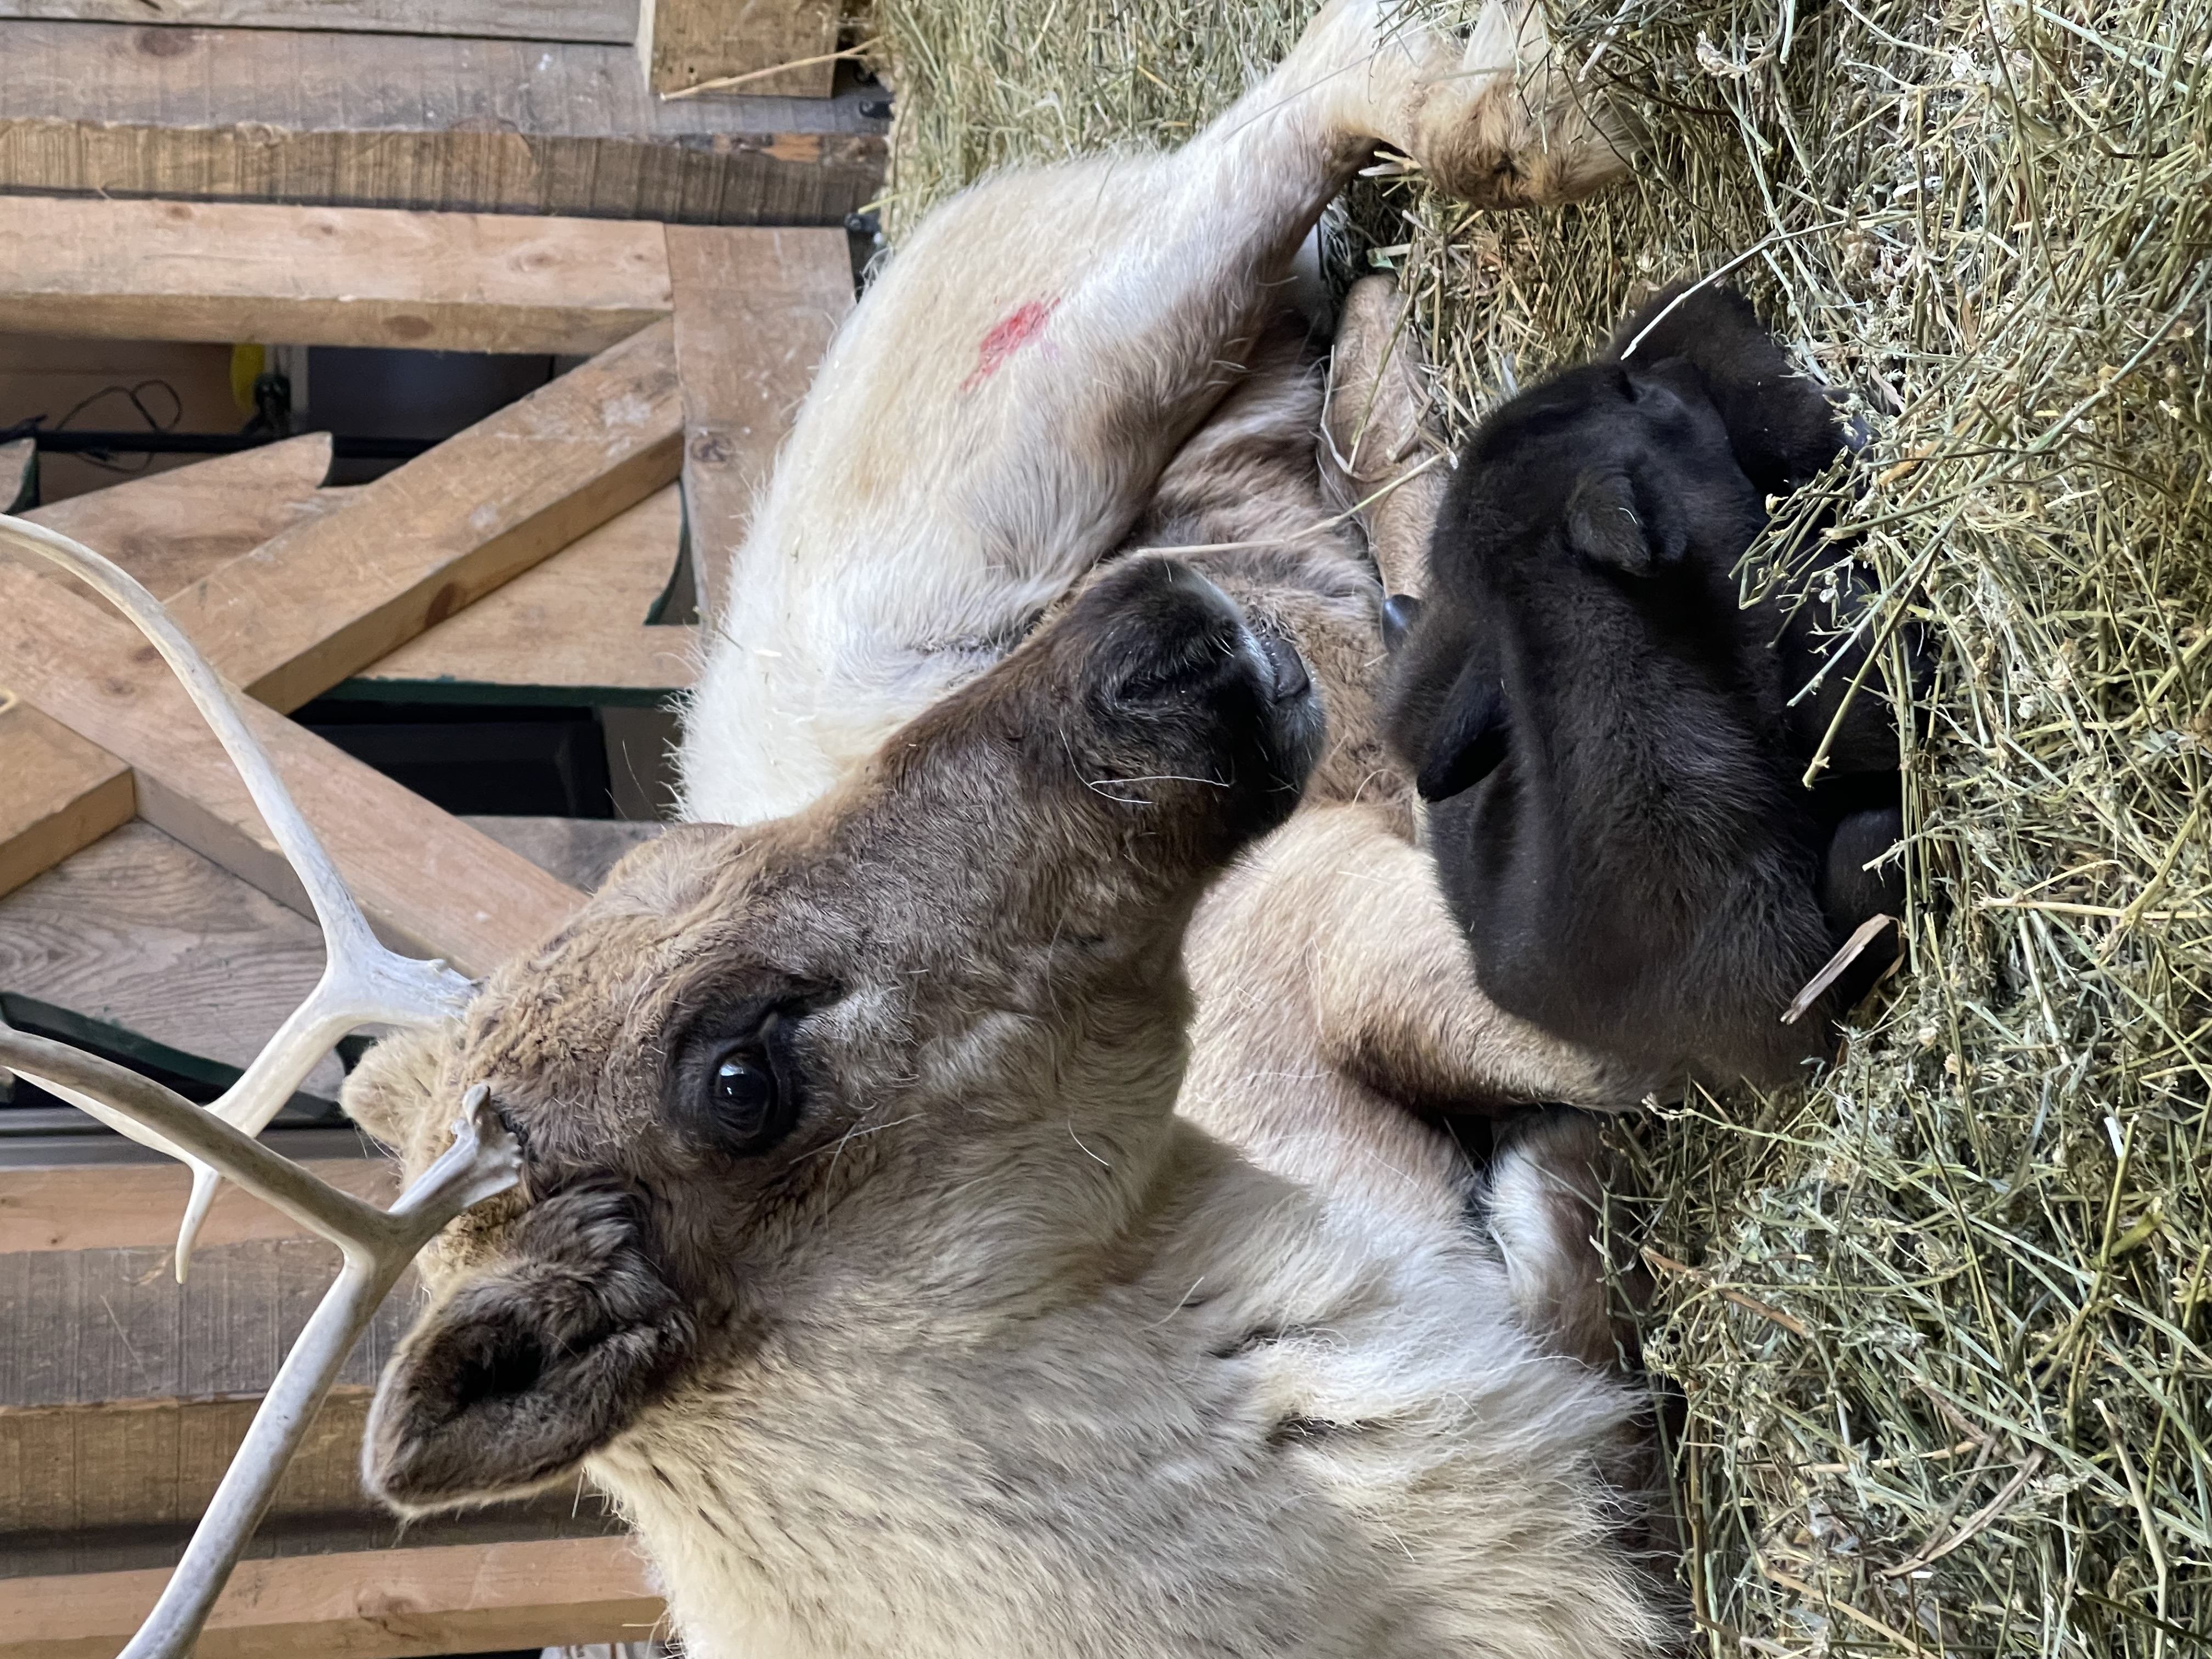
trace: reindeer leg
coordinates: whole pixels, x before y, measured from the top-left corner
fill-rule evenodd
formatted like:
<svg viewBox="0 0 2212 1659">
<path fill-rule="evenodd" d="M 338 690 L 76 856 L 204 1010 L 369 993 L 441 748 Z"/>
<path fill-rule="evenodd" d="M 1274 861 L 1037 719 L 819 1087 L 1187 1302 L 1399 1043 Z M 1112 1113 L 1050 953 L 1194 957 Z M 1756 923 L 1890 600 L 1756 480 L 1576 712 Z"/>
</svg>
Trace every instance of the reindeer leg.
<svg viewBox="0 0 2212 1659">
<path fill-rule="evenodd" d="M 1473 198 L 1499 204 L 1583 194 L 1620 170 L 1615 152 L 1553 68 L 1532 7 L 1496 0 L 1467 42 L 1413 24 L 1396 0 L 1334 0 L 1274 73 L 1181 150 L 1160 156 L 1111 155 L 988 179 L 933 213 L 864 299 L 831 349 L 726 587 L 732 596 L 694 702 L 684 757 L 688 813 L 741 823 L 793 810 L 828 787 L 898 722 L 1006 653 L 1048 604 L 1124 537 L 1174 451 L 1242 371 L 1261 322 L 1280 304 L 1294 254 L 1329 199 L 1381 142 L 1398 147 Z"/>
</svg>

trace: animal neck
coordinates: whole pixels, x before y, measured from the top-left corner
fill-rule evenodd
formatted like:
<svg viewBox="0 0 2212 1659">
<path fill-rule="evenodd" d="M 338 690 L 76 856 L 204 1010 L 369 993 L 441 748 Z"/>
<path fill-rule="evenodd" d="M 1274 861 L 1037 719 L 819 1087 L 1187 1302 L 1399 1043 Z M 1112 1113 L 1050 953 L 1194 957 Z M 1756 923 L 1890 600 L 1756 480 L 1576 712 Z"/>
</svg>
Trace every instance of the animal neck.
<svg viewBox="0 0 2212 1659">
<path fill-rule="evenodd" d="M 942 1265 L 928 1317 L 915 1318 L 913 1285 L 858 1287 L 836 1309 L 780 1324 L 758 1352 L 657 1412 L 593 1461 L 592 1471 L 645 1535 L 695 1656 L 1094 1652 L 1098 1630 L 1142 1631 L 1170 1606 L 1213 1606 L 1232 1628 L 1263 1619 L 1247 1587 L 1211 1581 L 1261 1563 L 1322 1585 L 1364 1546 L 1291 1461 L 1257 1458 L 1222 1425 L 1260 1414 L 1246 1369 L 1224 1361 L 1244 1338 L 1273 1256 L 1251 1242 L 1296 1237 L 1312 1200 L 1181 1122 L 1170 1126 L 1109 1237 L 1063 1239 L 1052 1291 L 1011 1299 L 981 1291 L 989 1264 Z M 1062 1206 L 1038 1194 L 1040 1214 Z"/>
</svg>

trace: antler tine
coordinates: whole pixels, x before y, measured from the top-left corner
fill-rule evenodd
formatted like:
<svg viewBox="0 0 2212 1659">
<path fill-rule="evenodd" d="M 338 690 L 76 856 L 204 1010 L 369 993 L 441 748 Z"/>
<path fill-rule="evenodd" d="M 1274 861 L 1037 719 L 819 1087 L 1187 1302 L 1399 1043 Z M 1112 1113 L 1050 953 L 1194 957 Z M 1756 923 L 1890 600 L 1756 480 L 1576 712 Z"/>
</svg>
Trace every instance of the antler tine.
<svg viewBox="0 0 2212 1659">
<path fill-rule="evenodd" d="M 169 1583 L 121 1659 L 185 1659 L 356 1339 L 417 1252 L 454 1215 L 515 1185 L 521 1168 L 519 1146 L 492 1111 L 488 1087 L 478 1083 L 465 1094 L 452 1145 L 387 1212 L 380 1212 L 319 1180 L 234 1127 L 153 1081 L 68 1045 L 0 1027 L 0 1061 L 50 1089 L 112 1101 L 112 1109 L 152 1128 L 343 1249 L 345 1266 L 288 1354 Z"/>
<path fill-rule="evenodd" d="M 0 514 L 0 540 L 69 570 L 121 609 L 162 655 L 235 765 L 257 808 L 300 878 L 325 935 L 327 961 L 316 988 L 211 1109 L 250 1134 L 264 1128 L 340 1037 L 363 1024 L 430 1024 L 459 1011 L 472 990 L 468 981 L 441 963 L 399 956 L 378 942 L 333 862 L 293 799 L 234 701 L 234 694 L 151 593 L 124 570 L 98 553 L 45 526 Z M 185 1277 L 192 1241 L 220 1183 L 214 1167 L 190 1158 L 195 1180 L 174 1255 L 177 1277 Z M 65 1097 L 136 1138 L 175 1156 L 175 1150 L 146 1132 L 126 1113 L 112 1116 L 96 1095 L 80 1091 Z"/>
</svg>

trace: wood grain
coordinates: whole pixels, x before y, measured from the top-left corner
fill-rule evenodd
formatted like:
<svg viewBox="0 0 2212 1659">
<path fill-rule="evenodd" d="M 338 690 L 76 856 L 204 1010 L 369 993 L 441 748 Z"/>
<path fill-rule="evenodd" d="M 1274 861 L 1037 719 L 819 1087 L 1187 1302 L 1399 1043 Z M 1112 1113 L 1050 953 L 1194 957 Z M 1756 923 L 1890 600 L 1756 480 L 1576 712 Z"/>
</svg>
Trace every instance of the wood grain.
<svg viewBox="0 0 2212 1659">
<path fill-rule="evenodd" d="M 560 215 L 678 222 L 837 225 L 879 191 L 888 123 L 860 115 L 859 92 L 827 100 L 755 97 L 659 101 L 649 97 L 632 46 L 236 28 L 143 27 L 99 22 L 0 21 L 0 191 Z"/>
<path fill-rule="evenodd" d="M 168 605 L 177 622 L 226 674 L 264 703 L 288 711 L 370 664 L 672 481 L 680 464 L 682 413 L 671 323 L 656 324 L 361 489 L 342 510 L 302 523 L 174 596 Z"/>
<path fill-rule="evenodd" d="M 105 554 L 162 597 L 255 546 L 314 510 L 318 485 L 330 465 L 330 440 L 324 434 L 311 435 L 131 481 L 33 510 L 23 516 L 71 536 Z M 0 713 L 0 775 L 12 786 L 0 795 L 0 894 L 7 893 L 114 830 L 136 811 L 136 789 L 125 763 L 32 708 Z M 88 595 L 74 580 L 43 563 L 28 567 L 55 585 Z"/>
<path fill-rule="evenodd" d="M 667 313 L 671 305 L 665 247 L 659 225 L 615 221 L 280 205 L 30 198 L 0 213 L 0 311 L 14 327 L 60 336 L 215 342 L 251 341 L 512 353 L 586 354 L 606 349 Z"/>
<path fill-rule="evenodd" d="M 239 1566 L 194 1651 L 199 1659 L 379 1659 L 475 1650 L 645 1640 L 660 1626 L 665 1611 L 642 1559 L 625 1539 L 559 1540 L 252 1560 Z M 0 1659 L 112 1659 L 167 1580 L 164 1571 L 74 1577 L 0 1580 Z"/>
<path fill-rule="evenodd" d="M 163 663 L 127 622 L 14 564 L 0 561 L 0 653 L 27 701 L 129 764 L 137 776 L 141 815 L 272 896 L 305 914 L 304 897 L 223 752 Z M 374 923 L 393 944 L 448 959 L 463 972 L 478 975 L 541 939 L 573 910 L 581 896 L 439 809 L 273 712 L 242 699 L 243 712 Z"/>
<path fill-rule="evenodd" d="M 841 235 L 810 230 L 704 229 L 671 226 L 666 235 L 676 307 L 676 346 L 684 392 L 685 428 L 683 478 L 702 617 L 717 616 L 732 555 L 745 533 L 755 495 L 764 482 L 831 339 L 854 303 L 848 252 Z"/>
<path fill-rule="evenodd" d="M 0 686 L 0 896 L 9 893 L 130 819 L 137 806 L 134 781 L 127 764 Z M 9 665 L 0 657 L 0 672 Z"/>
<path fill-rule="evenodd" d="M 35 476 L 37 456 L 35 439 L 21 438 L 0 446 L 0 511 L 16 511 L 15 504 L 23 501 Z"/>
<path fill-rule="evenodd" d="M 731 93 L 739 95 L 770 94 L 827 99 L 832 90 L 835 63 L 825 59 L 836 51 L 841 8 L 834 0 L 641 0 L 636 41 L 651 91 L 663 98 L 728 77 L 750 76 Z"/>
<path fill-rule="evenodd" d="M 416 0 L 0 0 L 0 17 L 201 27 L 328 30 L 625 44 L 634 40 L 637 24 L 635 0 L 441 0 L 434 7 Z"/>
<path fill-rule="evenodd" d="M 22 515 L 80 541 L 119 564 L 157 596 L 165 599 L 317 512 L 319 487 L 329 471 L 332 446 L 328 434 L 309 434 L 70 498 Z"/>
<path fill-rule="evenodd" d="M 584 705 L 656 703 L 690 684 L 694 676 L 696 628 L 648 624 L 645 618 L 670 581 L 682 544 L 682 506 L 678 485 L 671 484 L 363 670 L 338 691 L 435 702 L 465 692 L 511 701 L 554 699 Z"/>
<path fill-rule="evenodd" d="M 190 1189 L 189 1174 L 181 1164 L 166 1164 L 0 1170 L 0 1255 L 129 1248 L 169 1249 Z M 198 1237 L 202 1248 L 305 1236 L 298 1224 L 235 1185 L 225 1184 Z M 382 1158 L 313 1159 L 305 1165 L 320 1179 L 382 1207 L 397 1199 L 399 1189 L 396 1164 Z"/>
<path fill-rule="evenodd" d="M 0 900 L 0 988 L 70 1010 L 196 1056 L 242 1070 L 315 986 L 325 956 L 318 927 L 146 823 L 126 824 Z M 335 1056 L 325 1058 L 301 1086 L 309 1096 L 335 1101 L 343 1074 Z M 0 1220 L 4 1220 L 14 1177 L 0 1171 Z"/>
</svg>

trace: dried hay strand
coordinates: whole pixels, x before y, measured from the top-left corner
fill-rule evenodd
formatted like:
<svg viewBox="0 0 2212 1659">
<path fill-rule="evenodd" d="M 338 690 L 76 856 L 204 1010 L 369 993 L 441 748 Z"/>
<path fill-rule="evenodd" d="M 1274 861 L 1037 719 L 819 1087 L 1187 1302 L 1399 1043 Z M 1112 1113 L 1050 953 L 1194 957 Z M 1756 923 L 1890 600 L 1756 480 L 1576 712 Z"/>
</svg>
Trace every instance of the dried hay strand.
<svg viewBox="0 0 2212 1659">
<path fill-rule="evenodd" d="M 1424 325 L 1442 403 L 1462 426 L 1552 364 L 1588 353 L 1645 284 L 1722 272 L 1755 297 L 1808 368 L 1853 393 L 1872 438 L 1864 463 L 1782 508 L 1784 527 L 1832 506 L 1881 580 L 1877 696 L 1899 695 L 1899 619 L 1926 623 L 1938 672 L 1901 742 L 1907 786 L 1908 959 L 1856 1015 L 1844 1056 L 1800 1091 L 1694 1102 L 1626 1127 L 1611 1222 L 1641 1242 L 1661 1289 L 1643 1318 L 1647 1361 L 1681 1396 L 1673 1474 L 1697 1644 L 1711 1653 L 2172 1656 L 2212 1652 L 2212 834 L 2205 801 L 2212 720 L 2212 9 L 2196 0 L 1577 0 L 1553 24 L 1584 84 L 1626 101 L 1646 131 L 1636 179 L 1580 210 L 1474 215 L 1400 177 L 1362 185 L 1351 213 L 1369 260 L 1396 268 Z M 1182 137 L 1289 44 L 1310 7 L 1176 0 L 877 0 L 900 88 L 891 229 L 993 165 Z M 1746 585 L 1790 579 L 1779 532 L 1747 562 Z"/>
</svg>

